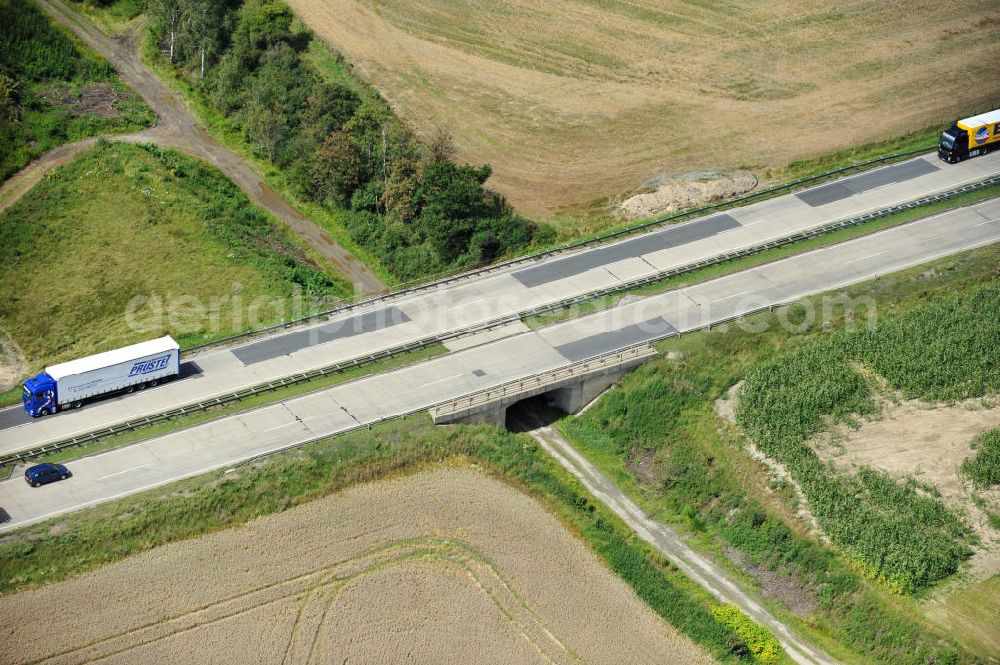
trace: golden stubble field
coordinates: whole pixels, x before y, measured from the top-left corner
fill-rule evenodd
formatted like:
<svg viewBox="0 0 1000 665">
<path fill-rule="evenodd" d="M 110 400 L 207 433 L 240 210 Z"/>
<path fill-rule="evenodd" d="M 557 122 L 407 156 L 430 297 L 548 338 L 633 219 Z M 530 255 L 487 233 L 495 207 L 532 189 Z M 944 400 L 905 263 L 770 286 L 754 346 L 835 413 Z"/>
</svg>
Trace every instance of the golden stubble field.
<svg viewBox="0 0 1000 665">
<path fill-rule="evenodd" d="M 453 134 L 460 159 L 493 164 L 492 187 L 505 194 L 521 212 L 541 218 L 581 209 L 596 200 L 631 192 L 658 176 L 749 167 L 759 172 L 800 159 L 912 132 L 979 111 L 999 98 L 1000 13 L 995 4 L 960 0 L 945 3 L 934 0 L 758 1 L 636 0 L 621 2 L 570 0 L 482 2 L 467 0 L 288 0 L 313 31 L 342 53 L 423 137 L 443 128 Z"/>
<path fill-rule="evenodd" d="M 710 663 L 710 657 L 654 614 L 580 542 L 530 497 L 472 470 L 449 468 L 362 486 L 240 527 L 157 549 L 61 583 L 0 599 L 1 662 L 110 663 L 523 663 Z"/>
</svg>

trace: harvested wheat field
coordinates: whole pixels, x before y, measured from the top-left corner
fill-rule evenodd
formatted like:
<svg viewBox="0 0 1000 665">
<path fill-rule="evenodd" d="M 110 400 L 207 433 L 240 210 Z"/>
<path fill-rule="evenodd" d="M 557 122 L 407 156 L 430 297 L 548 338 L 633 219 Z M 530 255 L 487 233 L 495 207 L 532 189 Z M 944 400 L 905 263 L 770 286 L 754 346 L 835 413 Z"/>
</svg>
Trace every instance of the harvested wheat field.
<svg viewBox="0 0 1000 665">
<path fill-rule="evenodd" d="M 677 0 L 471 2 L 467 0 L 289 0 L 292 7 L 315 33 L 345 55 L 406 121 L 425 137 L 440 127 L 452 131 L 460 159 L 493 164 L 492 187 L 505 194 L 521 212 L 541 218 L 582 208 L 595 200 L 627 193 L 667 176 L 712 170 L 723 172 L 743 166 L 759 170 L 940 124 L 988 107 L 1000 91 L 1000 11 L 988 2 L 956 1 L 849 0 L 838 3 L 799 0 L 777 3 L 760 1 L 684 2 Z"/>
<path fill-rule="evenodd" d="M 474 471 L 449 468 L 362 486 L 240 527 L 153 550 L 68 581 L 0 599 L 4 644 L 0 661 L 18 663 L 51 658 L 60 663 L 353 663 L 357 662 L 408 663 L 708 663 L 711 658 L 657 616 L 551 515 L 526 495 Z"/>
</svg>

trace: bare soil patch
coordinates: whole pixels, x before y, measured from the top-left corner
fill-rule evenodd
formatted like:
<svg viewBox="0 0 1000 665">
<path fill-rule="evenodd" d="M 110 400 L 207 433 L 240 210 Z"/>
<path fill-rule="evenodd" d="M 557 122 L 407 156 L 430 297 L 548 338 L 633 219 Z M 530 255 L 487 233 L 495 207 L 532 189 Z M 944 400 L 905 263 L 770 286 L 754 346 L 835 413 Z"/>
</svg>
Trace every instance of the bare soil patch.
<svg viewBox="0 0 1000 665">
<path fill-rule="evenodd" d="M 726 556 L 754 578 L 759 585 L 763 594 L 767 597 L 781 600 L 796 616 L 807 617 L 814 613 L 818 605 L 815 590 L 806 585 L 794 574 L 787 574 L 780 571 L 770 569 L 766 566 L 761 564 L 755 564 L 739 551 L 729 547 L 723 547 Z"/>
<path fill-rule="evenodd" d="M 117 93 L 111 85 L 105 82 L 97 82 L 80 87 L 78 93 L 65 86 L 55 87 L 43 92 L 41 96 L 50 105 L 67 107 L 76 116 L 89 114 L 105 117 L 117 117 L 121 115 L 121 111 L 116 105 L 119 99 Z"/>
<path fill-rule="evenodd" d="M 443 128 L 453 133 L 459 159 L 493 164 L 491 184 L 524 213 L 542 218 L 564 211 L 571 212 L 635 189 L 655 175 L 745 169 L 755 171 L 948 122 L 969 113 L 993 107 L 1000 84 L 1000 70 L 993 65 L 1000 53 L 1000 27 L 981 3 L 964 0 L 953 3 L 851 0 L 834 4 L 809 1 L 695 3 L 676 0 L 639 0 L 627 3 L 509 0 L 493 3 L 437 0 L 415 3 L 399 0 L 291 0 L 290 4 L 312 29 L 342 53 L 424 138 Z"/>
<path fill-rule="evenodd" d="M 59 584 L 0 598 L 5 662 L 31 662 L 59 655 L 59 662 L 282 663 L 340 662 L 531 663 L 710 663 L 710 657 L 655 615 L 636 595 L 533 499 L 476 472 L 449 468 L 362 486 L 237 528 L 152 550 Z"/>
<path fill-rule="evenodd" d="M 970 445 L 977 434 L 1000 425 L 1000 405 L 996 397 L 988 399 L 977 399 L 946 405 L 930 405 L 918 401 L 882 402 L 882 416 L 877 420 L 867 420 L 856 430 L 841 426 L 816 438 L 812 443 L 820 458 L 833 461 L 841 469 L 852 470 L 860 465 L 877 468 L 899 478 L 912 477 L 937 489 L 946 503 L 963 515 L 981 540 L 970 563 L 970 574 L 973 579 L 982 579 L 1000 573 L 1000 532 L 988 526 L 986 514 L 973 500 L 975 494 L 995 511 L 1000 512 L 1000 491 L 976 491 L 960 473 L 959 467 L 964 459 L 975 454 Z"/>
<path fill-rule="evenodd" d="M 662 213 L 702 206 L 715 201 L 740 195 L 753 190 L 758 184 L 758 178 L 748 170 L 722 174 L 710 171 L 703 171 L 673 177 L 659 176 L 643 186 L 644 191 L 631 196 L 624 200 L 619 207 L 622 214 L 627 218 L 636 219 L 651 217 Z"/>
<path fill-rule="evenodd" d="M 18 384 L 26 375 L 29 369 L 22 351 L 10 335 L 0 328 L 0 391 L 4 391 Z"/>
</svg>

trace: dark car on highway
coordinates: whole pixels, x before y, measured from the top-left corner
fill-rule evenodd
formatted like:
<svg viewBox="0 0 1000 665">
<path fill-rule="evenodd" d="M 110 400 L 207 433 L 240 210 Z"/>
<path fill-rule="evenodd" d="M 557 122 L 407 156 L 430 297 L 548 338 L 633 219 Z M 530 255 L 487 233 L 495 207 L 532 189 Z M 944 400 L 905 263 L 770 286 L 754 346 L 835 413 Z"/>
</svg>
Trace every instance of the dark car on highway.
<svg viewBox="0 0 1000 665">
<path fill-rule="evenodd" d="M 34 487 L 68 478 L 71 474 L 67 467 L 61 464 L 44 463 L 30 467 L 25 472 L 25 479 L 28 484 Z"/>
</svg>

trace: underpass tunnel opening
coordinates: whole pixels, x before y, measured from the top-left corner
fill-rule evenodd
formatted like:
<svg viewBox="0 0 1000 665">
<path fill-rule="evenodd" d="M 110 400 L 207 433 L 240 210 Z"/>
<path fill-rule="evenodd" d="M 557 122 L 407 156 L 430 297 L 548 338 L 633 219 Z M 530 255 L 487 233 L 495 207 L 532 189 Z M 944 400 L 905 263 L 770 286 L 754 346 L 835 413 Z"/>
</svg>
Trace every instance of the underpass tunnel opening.
<svg viewBox="0 0 1000 665">
<path fill-rule="evenodd" d="M 558 406 L 553 392 L 546 393 L 521 400 L 507 407 L 504 425 L 509 432 L 522 433 L 543 427 L 550 426 L 567 415 L 567 412 Z"/>
</svg>

